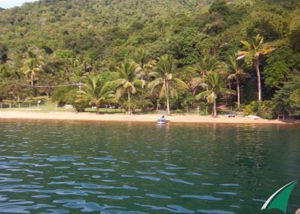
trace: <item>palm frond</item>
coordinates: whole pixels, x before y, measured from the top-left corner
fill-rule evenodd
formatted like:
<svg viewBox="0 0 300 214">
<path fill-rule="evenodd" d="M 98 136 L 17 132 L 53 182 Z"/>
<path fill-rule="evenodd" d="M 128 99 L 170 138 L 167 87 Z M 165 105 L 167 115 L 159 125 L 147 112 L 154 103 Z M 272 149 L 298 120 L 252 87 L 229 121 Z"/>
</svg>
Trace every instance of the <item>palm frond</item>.
<svg viewBox="0 0 300 214">
<path fill-rule="evenodd" d="M 202 91 L 204 92 L 199 92 L 201 93 L 197 94 L 195 98 L 197 99 L 195 100 L 200 100 L 207 97 L 208 96 L 213 92 L 211 91 Z"/>
<path fill-rule="evenodd" d="M 177 85 L 181 88 L 186 89 L 188 88 L 188 86 L 185 82 L 178 78 L 173 78 L 173 79 L 176 84 Z"/>
<path fill-rule="evenodd" d="M 159 85 L 163 84 L 164 81 L 163 78 L 159 77 L 161 78 L 158 78 L 154 80 L 148 84 L 148 88 L 152 90 L 158 86 Z"/>
</svg>

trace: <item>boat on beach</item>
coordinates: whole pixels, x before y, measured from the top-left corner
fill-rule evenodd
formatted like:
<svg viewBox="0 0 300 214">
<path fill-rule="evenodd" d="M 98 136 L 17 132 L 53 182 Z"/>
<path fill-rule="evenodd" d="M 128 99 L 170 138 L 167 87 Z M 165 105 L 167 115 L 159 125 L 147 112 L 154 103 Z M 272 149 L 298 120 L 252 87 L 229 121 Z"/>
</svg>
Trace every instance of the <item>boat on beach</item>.
<svg viewBox="0 0 300 214">
<path fill-rule="evenodd" d="M 162 117 L 158 118 L 157 121 L 158 124 L 165 124 L 169 122 L 163 115 Z"/>
</svg>

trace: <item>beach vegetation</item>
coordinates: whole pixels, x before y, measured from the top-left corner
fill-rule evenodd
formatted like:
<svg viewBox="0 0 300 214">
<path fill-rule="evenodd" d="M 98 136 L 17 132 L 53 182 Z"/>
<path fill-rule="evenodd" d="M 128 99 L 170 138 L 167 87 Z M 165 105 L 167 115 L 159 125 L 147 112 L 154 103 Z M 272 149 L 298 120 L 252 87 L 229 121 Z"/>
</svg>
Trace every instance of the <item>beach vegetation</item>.
<svg viewBox="0 0 300 214">
<path fill-rule="evenodd" d="M 92 108 L 98 111 L 101 107 L 118 109 L 129 113 L 165 111 L 169 114 L 173 112 L 193 112 L 216 115 L 218 111 L 222 113 L 240 111 L 246 114 L 264 115 L 269 118 L 300 117 L 299 85 L 300 57 L 300 0 L 281 1 L 267 0 L 262 1 L 244 0 L 128 0 L 119 1 L 93 0 L 80 1 L 76 0 L 60 1 L 41 0 L 10 9 L 0 10 L 0 103 L 21 104 L 38 97 L 43 96 L 61 106 L 70 104 L 79 111 Z"/>
</svg>

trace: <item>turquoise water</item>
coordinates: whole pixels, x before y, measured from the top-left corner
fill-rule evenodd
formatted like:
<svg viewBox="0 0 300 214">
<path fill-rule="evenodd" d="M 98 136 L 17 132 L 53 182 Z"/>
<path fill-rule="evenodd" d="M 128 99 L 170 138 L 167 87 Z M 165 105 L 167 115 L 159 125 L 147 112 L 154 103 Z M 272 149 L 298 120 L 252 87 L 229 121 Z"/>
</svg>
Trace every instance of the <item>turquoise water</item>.
<svg viewBox="0 0 300 214">
<path fill-rule="evenodd" d="M 254 125 L 184 125 L 174 124 L 164 125 L 132 123 L 105 123 L 0 121 L 0 213 L 55 213 L 59 214 L 70 213 L 134 214 L 147 213 L 206 213 L 210 214 L 255 213 L 280 213 L 278 212 L 259 212 L 265 200 L 275 191 L 290 181 L 300 178 L 300 126 Z M 289 205 L 289 214 L 300 206 L 300 183 L 293 192 Z"/>
</svg>

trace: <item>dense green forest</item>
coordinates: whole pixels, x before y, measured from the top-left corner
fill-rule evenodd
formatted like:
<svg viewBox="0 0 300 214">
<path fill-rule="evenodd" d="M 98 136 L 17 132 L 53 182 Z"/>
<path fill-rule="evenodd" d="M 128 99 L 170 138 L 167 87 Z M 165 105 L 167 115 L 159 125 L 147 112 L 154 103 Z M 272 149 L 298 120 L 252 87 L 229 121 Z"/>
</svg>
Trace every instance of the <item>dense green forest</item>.
<svg viewBox="0 0 300 214">
<path fill-rule="evenodd" d="M 227 109 L 242 111 L 246 114 L 254 114 L 267 118 L 274 118 L 280 115 L 300 117 L 300 0 L 126 0 L 41 0 L 34 3 L 27 3 L 22 6 L 0 11 L 0 98 L 2 102 L 22 102 L 37 96 L 47 96 L 62 104 L 71 104 L 80 110 L 92 105 L 98 108 L 107 103 L 124 108 L 131 112 L 165 109 L 169 111 L 184 112 L 197 108 L 203 113 L 214 113 Z"/>
</svg>

